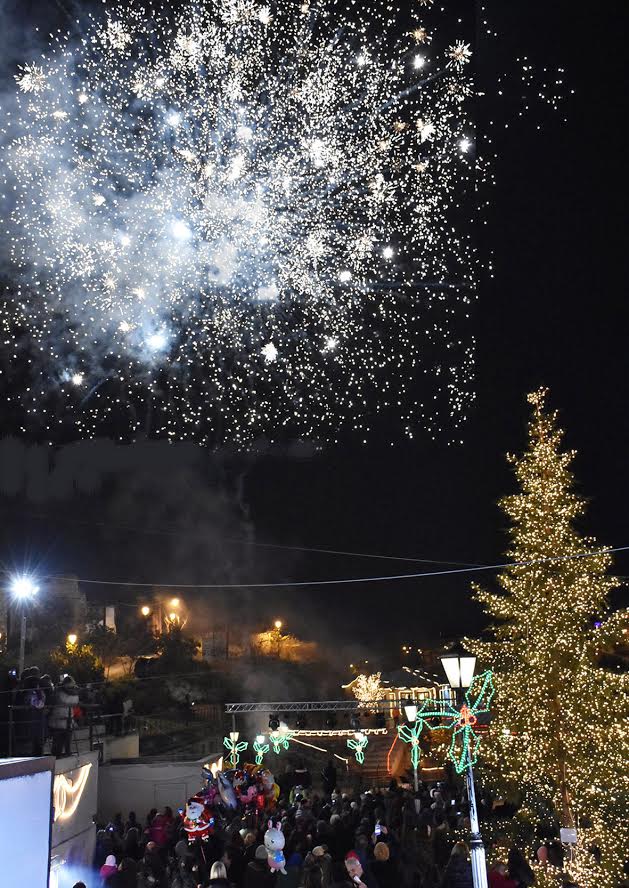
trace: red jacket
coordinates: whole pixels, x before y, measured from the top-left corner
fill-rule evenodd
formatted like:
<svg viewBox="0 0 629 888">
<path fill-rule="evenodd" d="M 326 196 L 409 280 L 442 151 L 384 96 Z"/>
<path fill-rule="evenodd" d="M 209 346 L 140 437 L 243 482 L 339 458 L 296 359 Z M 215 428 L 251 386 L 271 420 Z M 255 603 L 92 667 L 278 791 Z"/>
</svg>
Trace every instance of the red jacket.
<svg viewBox="0 0 629 888">
<path fill-rule="evenodd" d="M 489 873 L 489 888 L 518 888 L 517 883 L 508 877 L 492 869 Z"/>
</svg>

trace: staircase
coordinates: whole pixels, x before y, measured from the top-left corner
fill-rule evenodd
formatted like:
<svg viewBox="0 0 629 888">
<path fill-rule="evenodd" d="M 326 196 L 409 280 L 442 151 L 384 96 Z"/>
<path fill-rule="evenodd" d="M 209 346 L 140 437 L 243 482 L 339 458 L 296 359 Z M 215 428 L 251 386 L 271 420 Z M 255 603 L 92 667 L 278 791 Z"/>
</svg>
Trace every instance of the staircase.
<svg viewBox="0 0 629 888">
<path fill-rule="evenodd" d="M 350 760 L 350 770 L 353 776 L 360 779 L 361 784 L 364 788 L 377 787 L 386 787 L 392 777 L 387 766 L 390 760 L 393 764 L 393 754 L 389 752 L 396 737 L 395 730 L 389 730 L 386 735 L 371 735 L 365 751 L 365 761 L 362 766 L 355 762 L 352 756 Z M 397 742 L 393 748 L 395 752 Z"/>
</svg>

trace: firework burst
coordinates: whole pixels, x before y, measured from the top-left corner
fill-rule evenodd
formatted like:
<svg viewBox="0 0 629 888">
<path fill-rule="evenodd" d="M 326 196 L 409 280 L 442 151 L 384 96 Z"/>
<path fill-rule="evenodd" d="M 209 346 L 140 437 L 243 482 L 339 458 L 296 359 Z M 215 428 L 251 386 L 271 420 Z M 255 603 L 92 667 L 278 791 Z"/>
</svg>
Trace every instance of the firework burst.
<svg viewBox="0 0 629 888">
<path fill-rule="evenodd" d="M 70 424 L 77 435 L 95 435 L 115 419 L 117 435 L 128 440 L 146 428 L 145 404 L 151 400 L 151 433 L 212 444 L 228 441 L 244 448 L 260 437 L 301 436 L 328 442 L 352 428 L 364 436 L 378 413 L 396 418 L 390 436 L 458 427 L 471 400 L 472 350 L 456 326 L 469 313 L 476 261 L 463 204 L 474 183 L 474 159 L 459 147 L 472 133 L 462 99 L 473 91 L 466 73 L 471 48 L 461 40 L 434 39 L 428 57 L 427 31 L 416 21 L 411 32 L 374 9 L 345 16 L 338 8 L 283 2 L 269 6 L 250 0 L 212 0 L 171 13 L 130 3 L 86 22 L 83 38 L 59 37 L 37 65 L 24 64 L 17 75 L 17 110 L 5 128 L 3 160 L 12 195 L 8 223 L 13 267 L 20 275 L 2 322 L 6 330 L 26 330 L 37 384 L 20 397 L 49 431 Z M 42 395 L 55 389 L 54 410 Z"/>
</svg>

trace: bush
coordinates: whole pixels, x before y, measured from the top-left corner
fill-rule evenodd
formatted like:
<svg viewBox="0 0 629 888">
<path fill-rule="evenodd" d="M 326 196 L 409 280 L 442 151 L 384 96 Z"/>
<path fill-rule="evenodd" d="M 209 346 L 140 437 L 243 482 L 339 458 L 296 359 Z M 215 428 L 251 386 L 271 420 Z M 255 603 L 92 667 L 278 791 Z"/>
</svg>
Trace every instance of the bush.
<svg viewBox="0 0 629 888">
<path fill-rule="evenodd" d="M 59 679 L 60 675 L 64 673 L 71 674 L 75 681 L 80 685 L 92 682 L 102 681 L 104 677 L 104 667 L 89 643 L 68 648 L 64 645 L 52 650 L 50 654 L 50 662 L 52 666 L 53 678 Z"/>
</svg>

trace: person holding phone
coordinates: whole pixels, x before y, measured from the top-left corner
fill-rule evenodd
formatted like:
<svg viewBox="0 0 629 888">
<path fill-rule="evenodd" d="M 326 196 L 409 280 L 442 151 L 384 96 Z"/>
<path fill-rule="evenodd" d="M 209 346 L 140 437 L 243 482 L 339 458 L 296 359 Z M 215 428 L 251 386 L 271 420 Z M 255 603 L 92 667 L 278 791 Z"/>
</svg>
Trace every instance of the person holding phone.
<svg viewBox="0 0 629 888">
<path fill-rule="evenodd" d="M 345 866 L 350 879 L 359 888 L 377 888 L 376 883 L 364 871 L 356 851 L 350 851 L 345 857 Z"/>
</svg>

